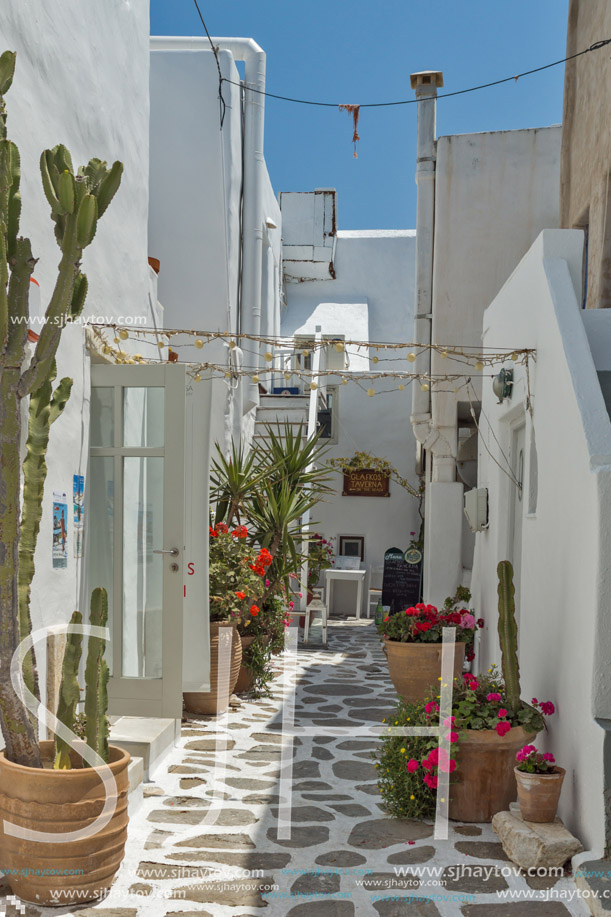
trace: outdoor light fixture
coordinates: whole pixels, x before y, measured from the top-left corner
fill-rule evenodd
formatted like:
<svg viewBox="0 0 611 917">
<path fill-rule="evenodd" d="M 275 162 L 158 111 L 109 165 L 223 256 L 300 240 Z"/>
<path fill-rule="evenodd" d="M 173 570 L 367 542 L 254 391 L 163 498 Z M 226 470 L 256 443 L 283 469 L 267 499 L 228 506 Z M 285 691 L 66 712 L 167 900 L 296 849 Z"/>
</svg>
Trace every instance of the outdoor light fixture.
<svg viewBox="0 0 611 917">
<path fill-rule="evenodd" d="M 506 399 L 510 399 L 512 394 L 513 384 L 513 369 L 507 369 L 503 368 L 493 379 L 492 385 L 494 394 L 497 396 L 499 405 Z"/>
<path fill-rule="evenodd" d="M 271 217 L 267 217 L 265 220 L 265 224 L 268 229 L 276 229 L 278 228 L 277 224 Z"/>
</svg>

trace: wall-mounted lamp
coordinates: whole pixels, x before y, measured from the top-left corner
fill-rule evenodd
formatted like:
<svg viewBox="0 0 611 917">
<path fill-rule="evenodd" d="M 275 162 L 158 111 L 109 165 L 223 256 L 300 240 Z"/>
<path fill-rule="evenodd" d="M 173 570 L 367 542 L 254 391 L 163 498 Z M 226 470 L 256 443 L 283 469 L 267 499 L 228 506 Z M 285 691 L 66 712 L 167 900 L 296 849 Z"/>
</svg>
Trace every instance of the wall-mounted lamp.
<svg viewBox="0 0 611 917">
<path fill-rule="evenodd" d="M 494 394 L 497 396 L 499 405 L 506 399 L 510 399 L 512 394 L 513 384 L 513 369 L 507 369 L 503 368 L 493 379 L 492 386 Z"/>
<path fill-rule="evenodd" d="M 277 224 L 271 217 L 267 217 L 265 220 L 265 226 L 269 229 L 276 229 L 278 228 Z"/>
</svg>

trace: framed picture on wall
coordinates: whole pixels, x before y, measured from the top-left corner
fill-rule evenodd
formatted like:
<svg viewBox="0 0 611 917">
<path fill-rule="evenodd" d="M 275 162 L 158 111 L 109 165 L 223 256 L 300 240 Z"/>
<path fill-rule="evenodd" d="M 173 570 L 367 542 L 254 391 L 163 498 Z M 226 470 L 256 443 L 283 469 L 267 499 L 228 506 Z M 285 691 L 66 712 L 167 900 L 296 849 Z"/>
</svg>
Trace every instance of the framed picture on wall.
<svg viewBox="0 0 611 917">
<path fill-rule="evenodd" d="M 339 555 L 355 557 L 359 557 L 361 561 L 364 561 L 364 536 L 340 535 L 339 538 Z"/>
</svg>

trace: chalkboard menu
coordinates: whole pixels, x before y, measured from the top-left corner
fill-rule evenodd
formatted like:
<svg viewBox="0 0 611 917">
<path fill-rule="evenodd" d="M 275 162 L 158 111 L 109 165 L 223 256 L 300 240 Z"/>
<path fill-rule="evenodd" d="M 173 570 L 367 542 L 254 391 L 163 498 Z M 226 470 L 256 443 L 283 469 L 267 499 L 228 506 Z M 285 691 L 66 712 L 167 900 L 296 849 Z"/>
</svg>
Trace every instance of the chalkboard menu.
<svg viewBox="0 0 611 917">
<path fill-rule="evenodd" d="M 405 552 L 397 548 L 390 548 L 385 552 L 384 561 L 382 596 L 382 604 L 390 606 L 391 614 L 404 610 L 420 601 L 422 557 L 421 552 L 411 551 L 407 552 L 409 559 L 415 561 L 407 563 Z"/>
</svg>

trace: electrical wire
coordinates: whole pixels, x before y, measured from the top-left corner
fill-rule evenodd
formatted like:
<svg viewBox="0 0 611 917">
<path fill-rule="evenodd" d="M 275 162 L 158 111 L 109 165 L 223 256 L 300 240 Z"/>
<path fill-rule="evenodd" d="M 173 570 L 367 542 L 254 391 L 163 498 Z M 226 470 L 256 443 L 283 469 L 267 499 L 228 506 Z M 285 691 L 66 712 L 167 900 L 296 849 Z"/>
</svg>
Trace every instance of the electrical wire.
<svg viewBox="0 0 611 917">
<path fill-rule="evenodd" d="M 217 67 L 219 80 L 219 88 L 218 92 L 220 111 L 220 128 L 222 131 L 226 113 L 226 103 L 223 96 L 222 87 L 224 79 L 222 75 L 218 53 L 218 48 L 213 44 L 211 36 L 207 27 L 197 0 L 193 0 L 195 6 L 201 22 L 204 29 L 212 50 L 214 54 Z"/>
<path fill-rule="evenodd" d="M 464 89 L 437 95 L 437 99 L 449 98 L 504 84 L 512 81 L 517 82 L 520 78 L 538 73 L 575 59 L 581 56 L 611 44 L 611 38 L 595 42 L 587 48 L 574 54 L 545 65 L 511 76 Z M 289 97 L 254 88 L 241 82 L 234 81 L 221 76 L 222 81 L 238 86 L 243 86 L 247 91 L 252 92 L 271 98 L 293 103 L 321 107 L 340 108 L 343 103 L 333 103 Z M 416 104 L 421 100 L 416 98 L 385 102 L 361 103 L 359 108 L 377 108 Z"/>
</svg>

